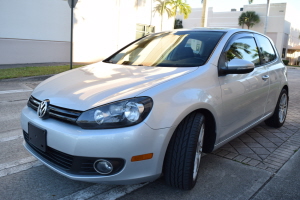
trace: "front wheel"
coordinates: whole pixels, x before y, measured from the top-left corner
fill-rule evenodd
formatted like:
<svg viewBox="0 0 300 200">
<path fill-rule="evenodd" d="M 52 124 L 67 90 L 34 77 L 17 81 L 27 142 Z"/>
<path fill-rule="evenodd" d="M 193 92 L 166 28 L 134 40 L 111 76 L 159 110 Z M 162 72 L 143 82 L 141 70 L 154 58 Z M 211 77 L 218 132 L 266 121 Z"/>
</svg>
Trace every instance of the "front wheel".
<svg viewBox="0 0 300 200">
<path fill-rule="evenodd" d="M 280 128 L 284 123 L 286 118 L 288 106 L 288 98 L 287 91 L 284 89 L 283 89 L 280 94 L 276 107 L 273 114 L 269 119 L 265 120 L 266 125 L 276 128 Z"/>
<path fill-rule="evenodd" d="M 167 184 L 181 189 L 190 190 L 195 186 L 197 179 L 200 163 L 202 151 L 204 134 L 205 132 L 205 120 L 204 115 L 200 113 L 194 112 L 187 116 L 179 125 L 176 129 L 170 141 L 166 154 L 164 165 L 164 176 Z"/>
</svg>

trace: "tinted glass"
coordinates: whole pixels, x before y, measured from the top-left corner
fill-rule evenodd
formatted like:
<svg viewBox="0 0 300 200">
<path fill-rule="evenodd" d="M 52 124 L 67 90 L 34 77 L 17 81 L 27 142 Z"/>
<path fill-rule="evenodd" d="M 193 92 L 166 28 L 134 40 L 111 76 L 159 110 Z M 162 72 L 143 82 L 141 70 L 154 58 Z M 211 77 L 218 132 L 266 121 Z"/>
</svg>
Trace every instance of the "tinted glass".
<svg viewBox="0 0 300 200">
<path fill-rule="evenodd" d="M 260 61 L 258 51 L 254 38 L 249 38 L 251 37 L 247 38 L 241 38 L 236 40 L 231 44 L 229 48 L 226 52 L 226 61 L 228 62 L 233 59 L 243 59 L 252 62 L 256 65 L 260 65 Z"/>
<path fill-rule="evenodd" d="M 258 44 L 259 48 L 262 58 L 262 64 L 270 62 L 276 59 L 276 54 L 269 40 L 265 37 L 260 35 L 256 35 L 256 37 L 258 40 Z"/>
<path fill-rule="evenodd" d="M 206 31 L 208 32 L 178 31 L 180 32 L 164 33 L 159 33 L 148 36 L 140 40 L 114 55 L 111 59 L 103 61 L 111 63 L 126 65 L 157 66 L 172 67 L 185 67 L 200 66 L 204 64 L 207 60 L 220 39 L 225 32 L 216 32 Z"/>
</svg>

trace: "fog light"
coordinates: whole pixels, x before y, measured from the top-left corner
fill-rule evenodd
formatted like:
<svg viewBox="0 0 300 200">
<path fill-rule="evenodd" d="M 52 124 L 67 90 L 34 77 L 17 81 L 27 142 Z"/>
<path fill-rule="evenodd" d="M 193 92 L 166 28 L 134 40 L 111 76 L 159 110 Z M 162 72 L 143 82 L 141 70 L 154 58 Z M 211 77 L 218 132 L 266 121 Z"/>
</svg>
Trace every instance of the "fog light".
<svg viewBox="0 0 300 200">
<path fill-rule="evenodd" d="M 113 166 L 109 161 L 102 159 L 95 161 L 94 166 L 94 168 L 98 173 L 103 174 L 108 174 L 112 172 L 113 170 Z"/>
</svg>

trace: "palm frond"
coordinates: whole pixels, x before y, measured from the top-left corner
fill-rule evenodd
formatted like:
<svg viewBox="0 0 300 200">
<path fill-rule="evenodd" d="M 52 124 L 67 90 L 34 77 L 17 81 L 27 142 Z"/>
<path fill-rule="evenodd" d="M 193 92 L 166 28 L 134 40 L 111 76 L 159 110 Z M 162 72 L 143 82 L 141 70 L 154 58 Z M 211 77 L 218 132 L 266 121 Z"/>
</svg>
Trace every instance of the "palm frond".
<svg viewBox="0 0 300 200">
<path fill-rule="evenodd" d="M 256 24 L 260 22 L 260 20 L 259 15 L 258 15 L 253 11 L 246 11 L 248 12 L 244 12 L 239 16 L 238 21 L 238 23 L 240 26 L 247 25 L 248 29 L 252 27 Z"/>
<path fill-rule="evenodd" d="M 166 12 L 168 16 L 169 19 L 170 17 L 174 16 L 173 10 L 170 8 L 169 7 L 170 1 L 168 0 L 157 0 L 155 1 L 159 3 L 154 7 L 154 13 L 157 13 L 155 12 L 160 13 L 158 14 L 162 16 L 165 12 Z"/>
</svg>

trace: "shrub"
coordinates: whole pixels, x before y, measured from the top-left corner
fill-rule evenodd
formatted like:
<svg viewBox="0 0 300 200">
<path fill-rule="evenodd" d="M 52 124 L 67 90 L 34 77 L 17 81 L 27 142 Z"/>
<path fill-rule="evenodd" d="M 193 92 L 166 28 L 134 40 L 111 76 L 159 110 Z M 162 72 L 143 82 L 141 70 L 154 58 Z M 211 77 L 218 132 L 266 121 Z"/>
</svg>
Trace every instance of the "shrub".
<svg viewBox="0 0 300 200">
<path fill-rule="evenodd" d="M 289 61 L 290 60 L 282 60 L 285 65 L 288 65 Z"/>
<path fill-rule="evenodd" d="M 178 29 L 183 28 L 182 24 L 182 20 L 178 19 L 175 19 L 174 28 L 174 29 Z"/>
</svg>

